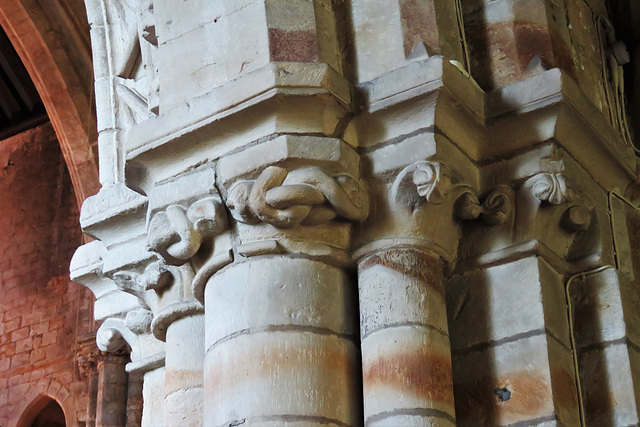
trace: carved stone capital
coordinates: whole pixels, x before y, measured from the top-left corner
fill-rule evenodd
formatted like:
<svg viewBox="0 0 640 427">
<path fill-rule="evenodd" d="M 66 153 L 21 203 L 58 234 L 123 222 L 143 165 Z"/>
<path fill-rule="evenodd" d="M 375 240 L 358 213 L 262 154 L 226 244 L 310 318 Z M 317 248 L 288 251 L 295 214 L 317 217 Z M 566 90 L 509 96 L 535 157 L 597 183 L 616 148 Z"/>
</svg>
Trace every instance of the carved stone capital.
<svg viewBox="0 0 640 427">
<path fill-rule="evenodd" d="M 151 316 L 148 311 L 140 309 L 127 314 L 126 319 L 118 318 L 109 318 L 103 323 L 96 333 L 96 340 L 99 350 L 108 353 L 116 353 L 129 349 L 131 361 L 126 367 L 128 372 L 138 372 L 153 369 L 161 365 L 164 360 L 164 344 L 153 336 L 150 330 Z"/>
<path fill-rule="evenodd" d="M 398 175 L 393 184 L 391 191 L 391 197 L 394 202 L 400 205 L 405 206 L 413 210 L 422 202 L 430 203 L 436 205 L 442 204 L 451 191 L 452 185 L 452 181 L 451 172 L 447 166 L 438 162 L 420 161 L 404 168 Z"/>
<path fill-rule="evenodd" d="M 118 289 L 135 296 L 141 301 L 142 306 L 148 308 L 148 290 L 161 290 L 172 284 L 173 278 L 161 261 L 155 261 L 144 267 L 140 267 L 141 271 L 131 267 L 110 273 L 111 277 Z"/>
<path fill-rule="evenodd" d="M 166 321 L 174 318 L 171 309 L 182 310 L 183 304 L 194 304 L 201 308 L 200 304 L 194 301 L 210 276 L 234 259 L 228 255 L 231 243 L 224 233 L 228 230 L 227 212 L 217 190 L 215 173 L 213 167 L 204 167 L 156 185 L 150 195 L 150 203 L 147 218 L 147 247 L 158 255 L 167 264 L 146 274 L 156 281 L 151 279 L 146 288 L 155 290 L 159 300 L 159 310 L 155 313 L 157 317 L 154 322 L 154 334 L 163 340 L 166 329 Z M 174 279 L 163 279 L 163 270 L 167 270 Z"/>
<path fill-rule="evenodd" d="M 94 376 L 98 375 L 97 365 L 98 359 L 98 355 L 96 351 L 85 354 L 82 354 L 77 357 L 76 362 L 78 367 L 78 371 L 81 379 L 85 379 Z"/>
<path fill-rule="evenodd" d="M 560 226 L 566 231 L 570 232 L 587 231 L 591 222 L 591 213 L 579 199 L 574 191 L 570 186 L 568 178 L 562 173 L 540 173 L 528 179 L 523 185 L 523 188 L 531 191 L 534 197 L 542 203 L 558 206 L 567 204 L 571 205 L 564 209 L 559 221 Z"/>
<path fill-rule="evenodd" d="M 549 203 L 555 205 L 559 205 L 570 201 L 574 199 L 575 195 L 573 191 L 568 185 L 568 181 L 565 175 L 561 173 L 541 173 L 529 178 L 522 187 L 530 189 L 533 195 L 541 202 Z"/>
<path fill-rule="evenodd" d="M 454 215 L 462 220 L 474 220 L 480 218 L 489 224 L 494 225 L 501 224 L 505 222 L 513 210 L 514 197 L 514 193 L 513 189 L 507 186 L 498 186 L 487 195 L 482 203 L 470 188 L 464 190 L 462 194 L 456 199 L 454 206 Z"/>
<path fill-rule="evenodd" d="M 163 211 L 156 213 L 152 218 L 148 227 L 147 242 L 149 248 L 160 255 L 166 262 L 172 265 L 179 265 L 184 263 L 196 254 L 201 246 L 203 239 L 211 237 L 225 229 L 227 225 L 226 213 L 220 199 L 216 197 L 206 197 L 195 202 L 187 207 L 175 204 L 169 206 Z"/>
<path fill-rule="evenodd" d="M 253 181 L 239 181 L 232 185 L 228 192 L 227 203 L 235 219 L 243 223 L 252 224 L 263 222 L 279 228 L 291 228 L 299 225 L 308 226 L 324 224 L 337 218 L 354 221 L 362 221 L 367 217 L 369 209 L 369 199 L 364 183 L 346 174 L 331 175 L 320 167 L 310 167 L 291 170 L 276 166 L 269 166 Z"/>
</svg>

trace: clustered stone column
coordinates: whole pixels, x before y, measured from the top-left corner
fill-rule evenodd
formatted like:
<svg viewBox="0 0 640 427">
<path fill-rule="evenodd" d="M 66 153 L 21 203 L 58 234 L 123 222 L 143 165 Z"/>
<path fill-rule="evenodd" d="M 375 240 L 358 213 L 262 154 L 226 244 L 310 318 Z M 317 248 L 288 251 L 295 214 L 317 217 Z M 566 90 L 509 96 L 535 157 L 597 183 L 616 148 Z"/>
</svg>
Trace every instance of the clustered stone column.
<svg viewBox="0 0 640 427">
<path fill-rule="evenodd" d="M 639 422 L 633 382 L 597 381 L 597 371 L 611 375 L 614 357 L 630 379 L 639 372 L 631 287 L 636 276 L 624 268 L 622 244 L 635 227 L 621 233 L 611 200 L 637 180 L 637 168 L 620 105 L 593 107 L 594 78 L 619 95 L 621 63 L 607 52 L 609 65 L 586 64 L 596 71 L 582 86 L 585 69 L 575 70 L 567 52 L 584 51 L 584 40 L 604 44 L 583 25 L 571 29 L 565 20 L 590 16 L 581 5 L 500 0 L 497 9 L 455 1 L 362 0 L 357 2 L 191 1 L 177 8 L 174 0 L 129 2 L 86 0 L 95 57 L 102 190 L 83 205 L 80 223 L 96 240 L 78 249 L 71 266 L 73 279 L 88 286 L 96 295 L 97 344 L 104 352 L 128 352 L 130 361 L 112 375 L 117 391 L 118 404 L 137 402 L 142 384 L 142 426 L 363 426 L 587 425 L 614 418 L 629 425 Z M 523 57 L 511 34 L 503 47 L 519 69 L 488 76 L 486 71 L 505 58 L 478 52 L 477 21 L 506 9 L 517 27 L 522 16 L 545 46 L 528 46 Z M 98 415 L 114 414 L 108 425 L 135 424 L 139 415 L 110 407 L 104 391 L 98 391 Z M 603 316 L 599 330 L 589 301 L 610 302 L 622 316 Z M 591 390 L 601 386 L 616 402 L 601 407 Z M 115 362 L 102 362 L 102 371 L 115 370 Z M 510 87 L 498 87 L 501 76 L 508 76 Z M 616 43 L 609 30 L 606 47 Z"/>
</svg>

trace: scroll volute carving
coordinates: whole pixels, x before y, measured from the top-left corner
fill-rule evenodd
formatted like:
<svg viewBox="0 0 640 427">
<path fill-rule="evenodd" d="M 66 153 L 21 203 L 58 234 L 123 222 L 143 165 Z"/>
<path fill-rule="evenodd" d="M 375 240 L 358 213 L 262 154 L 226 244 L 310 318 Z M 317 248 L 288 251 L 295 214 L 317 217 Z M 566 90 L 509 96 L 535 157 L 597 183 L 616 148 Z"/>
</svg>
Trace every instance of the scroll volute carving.
<svg viewBox="0 0 640 427">
<path fill-rule="evenodd" d="M 408 166 L 399 173 L 392 186 L 391 195 L 396 206 L 402 206 L 407 209 L 413 214 L 420 206 L 427 204 L 436 206 L 445 204 L 448 199 L 453 203 L 453 216 L 461 220 L 474 220 L 480 218 L 492 225 L 503 223 L 512 212 L 513 196 L 513 190 L 505 186 L 499 186 L 486 196 L 481 203 L 474 190 L 466 185 L 454 182 L 450 169 L 442 163 L 437 162 L 421 161 Z"/>
<path fill-rule="evenodd" d="M 423 204 L 428 203 L 434 205 L 439 205 L 443 203 L 452 191 L 452 181 L 451 172 L 447 166 L 438 162 L 421 161 L 413 164 L 403 169 L 398 175 L 391 188 L 391 197 L 396 206 L 402 206 L 410 210 L 412 213 Z"/>
<path fill-rule="evenodd" d="M 363 182 L 345 174 L 332 176 L 326 171 L 318 167 L 310 167 L 291 170 L 276 166 L 269 166 L 253 181 L 241 181 L 234 183 L 228 191 L 227 204 L 233 216 L 237 221 L 248 224 L 266 223 L 282 229 L 291 228 L 299 225 L 312 226 L 339 219 L 354 221 L 362 221 L 367 217 L 369 210 L 369 196 Z"/>
<path fill-rule="evenodd" d="M 491 225 L 496 225 L 504 223 L 509 217 L 513 211 L 514 192 L 513 189 L 507 186 L 498 186 L 487 195 L 481 204 L 475 193 L 470 188 L 464 189 L 462 193 L 456 200 L 454 206 L 454 215 L 461 220 L 475 220 L 479 218 Z"/>
</svg>

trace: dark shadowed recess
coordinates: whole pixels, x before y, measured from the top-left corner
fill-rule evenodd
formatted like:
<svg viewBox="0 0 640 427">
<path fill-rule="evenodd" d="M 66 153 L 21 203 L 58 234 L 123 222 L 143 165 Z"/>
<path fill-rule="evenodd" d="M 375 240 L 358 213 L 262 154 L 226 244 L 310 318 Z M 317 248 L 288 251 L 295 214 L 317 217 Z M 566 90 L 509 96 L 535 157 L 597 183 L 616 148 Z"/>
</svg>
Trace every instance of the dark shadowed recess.
<svg viewBox="0 0 640 427">
<path fill-rule="evenodd" d="M 26 130 L 46 122 L 48 118 L 44 106 L 30 77 L 4 31 L 0 27 L 0 141 Z"/>
</svg>

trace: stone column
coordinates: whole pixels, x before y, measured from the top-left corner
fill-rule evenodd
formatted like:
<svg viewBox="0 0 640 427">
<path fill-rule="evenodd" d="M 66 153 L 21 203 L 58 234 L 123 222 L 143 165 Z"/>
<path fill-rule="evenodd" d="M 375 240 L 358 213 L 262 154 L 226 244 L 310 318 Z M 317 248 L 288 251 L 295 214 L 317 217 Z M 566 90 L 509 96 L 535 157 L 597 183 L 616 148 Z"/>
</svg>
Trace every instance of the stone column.
<svg viewBox="0 0 640 427">
<path fill-rule="evenodd" d="M 565 276 L 569 268 L 583 268 L 594 260 L 600 262 L 598 255 L 589 260 L 588 255 L 600 252 L 597 236 L 605 230 L 606 222 L 593 220 L 593 203 L 572 190 L 569 179 L 564 173 L 546 170 L 530 176 L 517 177 L 520 182 L 515 194 L 512 212 L 504 223 L 490 228 L 470 222 L 465 224 L 459 262 L 447 286 L 447 301 L 453 360 L 454 390 L 459 425 L 489 424 L 494 425 L 557 423 L 564 425 L 581 425 L 581 403 L 576 385 L 577 367 L 574 362 L 571 333 L 565 293 Z M 573 166 L 557 156 L 552 163 L 540 163 L 547 168 L 568 169 Z M 505 162 L 490 172 L 504 179 L 511 166 Z M 584 264 L 568 264 L 571 259 L 584 259 Z M 584 188 L 585 194 L 601 197 L 598 193 Z M 522 158 L 514 158 L 513 163 L 521 162 Z"/>
<path fill-rule="evenodd" d="M 88 398 L 85 419 L 85 425 L 88 427 L 95 427 L 96 423 L 97 400 L 99 379 L 97 365 L 98 356 L 97 351 L 88 350 L 83 353 L 77 360 L 80 378 L 87 382 L 87 394 Z"/>
<path fill-rule="evenodd" d="M 569 285 L 575 328 L 575 337 L 581 377 L 581 390 L 584 402 L 586 425 L 630 425 L 637 424 L 639 419 L 637 386 L 634 386 L 639 372 L 637 337 L 638 302 L 637 289 L 631 292 L 630 285 L 614 267 L 591 274 L 575 278 Z M 626 308 L 634 308 L 627 312 Z"/>
<path fill-rule="evenodd" d="M 212 255 L 215 245 L 212 239 L 227 227 L 226 213 L 215 188 L 215 174 L 213 168 L 202 168 L 173 180 L 155 186 L 150 196 L 148 244 L 167 264 L 156 264 L 151 275 L 156 278 L 148 289 L 157 295 L 158 307 L 152 325 L 153 334 L 160 340 L 166 342 L 165 376 L 164 380 L 165 420 L 167 425 L 201 426 L 203 422 L 203 373 L 205 325 L 204 308 L 193 296 L 194 267 L 200 275 L 207 274 L 202 267 Z"/>
<path fill-rule="evenodd" d="M 286 136 L 274 139 L 221 159 L 218 165 L 219 178 L 236 223 L 232 231 L 237 234 L 238 243 L 236 260 L 213 275 L 204 288 L 206 333 L 205 380 L 205 425 L 281 425 L 287 422 L 302 426 L 323 424 L 342 425 L 360 425 L 359 360 L 356 340 L 357 304 L 355 284 L 345 269 L 351 262 L 346 252 L 350 237 L 350 220 L 357 221 L 367 217 L 368 197 L 359 178 L 358 156 L 342 141 L 326 138 Z M 298 153 L 307 153 L 309 157 L 304 163 L 292 157 Z M 323 164 L 324 169 L 304 164 Z M 324 150 L 312 149 L 319 144 L 323 145 Z"/>
<path fill-rule="evenodd" d="M 460 232 L 454 213 L 456 196 L 472 195 L 470 187 L 459 184 L 456 175 L 442 162 L 420 161 L 400 169 L 384 170 L 389 157 L 383 148 L 372 152 L 368 155 L 371 162 L 380 169 L 376 181 L 376 205 L 381 206 L 376 217 L 370 218 L 358 237 L 366 243 L 357 250 L 361 345 L 363 370 L 364 414 L 366 426 L 455 425 L 451 358 L 444 283 L 444 264 L 452 262 Z M 474 209 L 481 209 L 478 202 Z"/>
<path fill-rule="evenodd" d="M 365 418 L 367 426 L 455 425 L 451 368 L 451 359 L 444 292 L 442 260 L 439 255 L 424 249 L 405 247 L 390 247 L 368 254 L 360 259 L 358 267 L 358 282 L 360 305 Z"/>
<path fill-rule="evenodd" d="M 113 354 L 102 352 L 98 360 L 97 366 L 99 375 L 98 384 L 96 420 L 96 427 L 124 427 L 126 418 L 127 388 L 128 380 L 125 368 L 128 359 L 128 355 L 124 354 Z"/>
<path fill-rule="evenodd" d="M 164 426 L 164 400 L 163 396 L 164 378 L 164 350 L 161 342 L 154 338 L 149 328 L 151 321 L 151 315 L 145 310 L 130 313 L 127 319 L 107 319 L 99 329 L 96 337 L 99 348 L 113 352 L 117 351 L 126 344 L 132 349 L 131 360 L 125 367 L 129 375 L 129 383 L 136 380 L 138 385 L 131 387 L 125 395 L 125 401 L 135 403 L 141 392 L 143 405 L 141 415 L 125 413 L 125 418 L 141 417 L 141 426 Z"/>
<path fill-rule="evenodd" d="M 200 313 L 183 317 L 173 322 L 167 331 L 166 342 L 166 356 L 164 390 L 165 394 L 165 425 L 202 426 L 204 338 L 204 317 L 200 308 Z"/>
<path fill-rule="evenodd" d="M 131 373 L 130 371 L 128 385 L 127 402 L 126 425 L 127 427 L 140 426 L 142 422 L 143 404 L 143 376 L 136 373 Z"/>
</svg>

